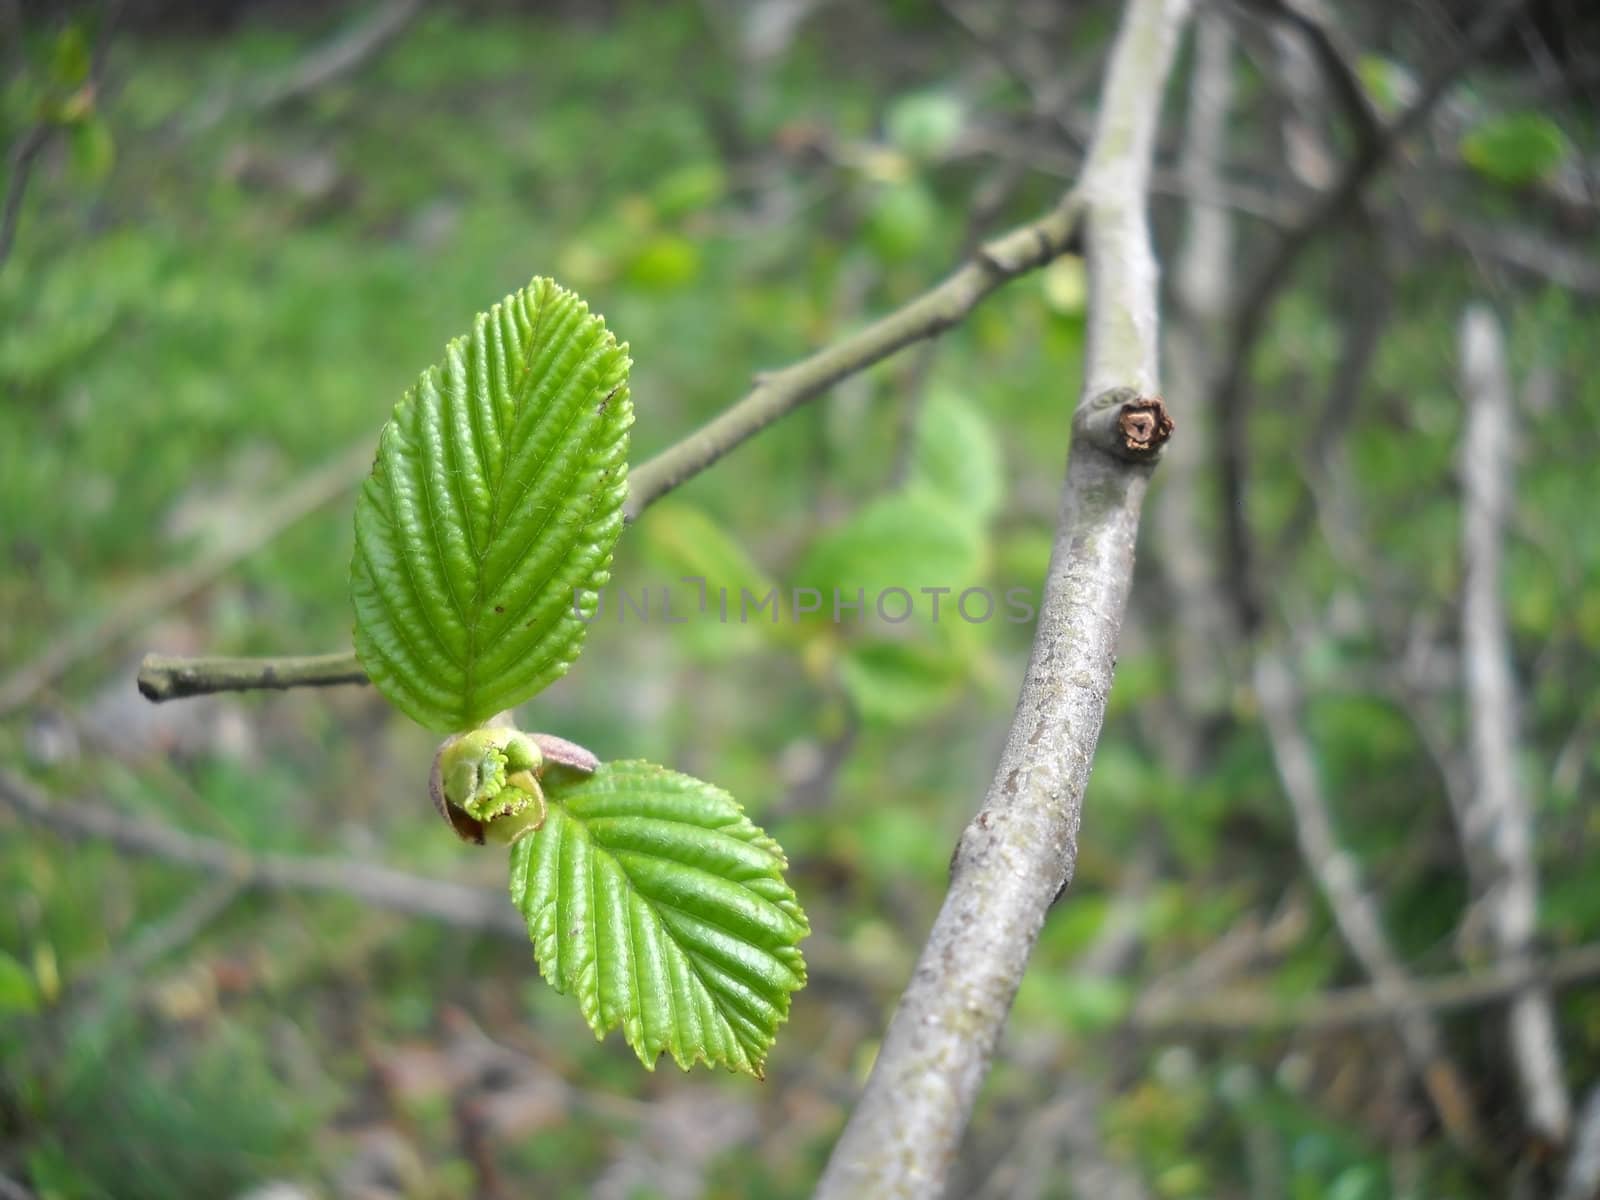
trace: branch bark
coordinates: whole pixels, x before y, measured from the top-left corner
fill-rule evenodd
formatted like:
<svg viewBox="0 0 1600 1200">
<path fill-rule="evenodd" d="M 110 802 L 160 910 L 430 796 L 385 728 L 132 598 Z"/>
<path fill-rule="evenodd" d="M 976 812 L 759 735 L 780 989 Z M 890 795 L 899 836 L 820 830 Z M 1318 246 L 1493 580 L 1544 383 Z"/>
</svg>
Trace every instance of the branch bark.
<svg viewBox="0 0 1600 1200">
<path fill-rule="evenodd" d="M 1594 1200 L 1595 1195 L 1600 1195 L 1600 1085 L 1592 1088 L 1579 1116 L 1572 1148 L 1556 1200 Z"/>
<path fill-rule="evenodd" d="M 1538 896 L 1532 816 L 1516 775 L 1516 692 L 1501 592 L 1504 526 L 1511 507 L 1514 422 L 1512 387 L 1500 325 L 1487 309 L 1473 305 L 1463 317 L 1460 334 L 1462 386 L 1468 408 L 1461 463 L 1463 502 L 1462 664 L 1467 704 L 1469 747 L 1474 785 L 1467 799 L 1460 832 L 1500 960 L 1515 967 L 1529 959 L 1536 929 Z M 1510 1012 L 1510 1049 L 1529 1129 L 1555 1146 L 1564 1143 L 1571 1123 L 1571 1104 L 1563 1078 L 1554 1017 L 1547 994 L 1531 985 L 1516 998 Z"/>
<path fill-rule="evenodd" d="M 226 657 L 188 658 L 148 654 L 141 662 L 137 680 L 140 693 L 153 702 L 227 691 L 270 690 L 369 683 L 368 677 L 353 652 L 338 652 L 320 655 L 265 658 L 234 658 Z"/>
<path fill-rule="evenodd" d="M 1152 149 L 1163 88 L 1187 5 L 1183 0 L 1131 0 L 1112 52 L 1095 135 L 1080 187 L 1091 283 L 1083 401 L 1076 415 L 1055 543 L 1032 653 L 1005 748 L 983 806 L 957 844 L 949 892 L 890 1026 L 871 1076 L 819 1184 L 818 1197 L 927 1197 L 940 1193 L 1046 911 L 1072 875 L 1084 791 L 1110 688 L 1117 639 L 1131 580 L 1134 543 L 1152 458 L 1131 462 L 1127 454 L 1128 399 L 1153 394 L 1156 380 L 1156 267 L 1145 214 Z"/>
<path fill-rule="evenodd" d="M 1392 1014 L 1401 1042 L 1445 1129 L 1459 1146 L 1470 1151 L 1481 1146 L 1480 1133 L 1464 1077 L 1444 1051 L 1444 1038 L 1387 937 L 1378 904 L 1362 884 L 1356 859 L 1339 842 L 1317 770 L 1314 753 L 1298 717 L 1302 701 L 1286 666 L 1269 650 L 1257 655 L 1254 678 L 1275 765 L 1290 805 L 1301 853 L 1332 913 L 1341 935 L 1373 984 L 1376 993 Z"/>
</svg>

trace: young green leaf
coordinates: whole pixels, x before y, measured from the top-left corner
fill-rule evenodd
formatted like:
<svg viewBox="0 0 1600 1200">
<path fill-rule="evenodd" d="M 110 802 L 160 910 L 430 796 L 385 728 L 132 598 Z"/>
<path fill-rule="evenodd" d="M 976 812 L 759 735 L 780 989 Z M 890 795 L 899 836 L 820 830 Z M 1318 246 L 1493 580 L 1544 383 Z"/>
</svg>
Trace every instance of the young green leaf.
<svg viewBox="0 0 1600 1200">
<path fill-rule="evenodd" d="M 1004 497 L 1005 466 L 1002 450 L 991 423 L 981 411 L 953 392 L 936 391 L 928 400 L 917 426 L 911 474 L 911 485 L 926 487 L 949 502 L 954 509 L 981 525 L 996 513 Z"/>
<path fill-rule="evenodd" d="M 984 544 L 979 525 L 929 489 L 888 494 L 870 502 L 841 524 L 821 536 L 806 553 L 796 575 L 798 582 L 820 589 L 828 599 L 834 586 L 853 598 L 857 587 L 865 591 L 869 608 L 875 595 L 891 588 L 905 589 L 921 602 L 927 600 L 918 591 L 925 586 L 952 588 L 956 593 L 976 580 L 983 564 Z"/>
<path fill-rule="evenodd" d="M 411 718 L 437 731 L 461 731 L 523 701 L 565 673 L 580 652 L 587 626 L 573 610 L 575 593 L 592 607 L 595 592 L 608 581 L 613 546 L 622 528 L 631 406 L 627 385 L 628 353 L 580 299 L 546 279 L 537 279 L 478 317 L 471 334 L 448 344 L 443 365 L 429 368 L 396 407 L 381 436 L 373 471 L 357 501 L 352 587 L 357 655 L 378 689 Z"/>
<path fill-rule="evenodd" d="M 810 927 L 782 873 L 787 864 L 779 846 L 748 820 L 732 797 L 712 785 L 643 761 L 601 763 L 592 774 L 545 778 L 548 811 L 543 826 L 513 843 L 510 893 L 527 919 L 541 973 L 557 990 L 573 992 L 597 1038 L 620 1025 L 629 1044 L 649 1069 L 665 1051 L 685 1070 L 698 1060 L 761 1077 L 766 1053 L 789 1010 L 790 994 L 805 983 L 805 966 L 798 944 Z"/>
</svg>

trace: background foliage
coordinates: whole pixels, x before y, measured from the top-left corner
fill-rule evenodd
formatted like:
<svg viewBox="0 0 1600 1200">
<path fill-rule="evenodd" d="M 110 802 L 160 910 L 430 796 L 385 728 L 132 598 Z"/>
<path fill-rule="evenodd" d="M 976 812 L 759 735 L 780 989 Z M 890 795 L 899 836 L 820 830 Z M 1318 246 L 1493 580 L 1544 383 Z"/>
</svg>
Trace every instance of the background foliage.
<svg viewBox="0 0 1600 1200">
<path fill-rule="evenodd" d="M 631 347 L 637 462 L 728 405 L 756 373 L 825 343 L 933 282 L 973 238 L 1052 204 L 1073 159 L 1071 134 L 1034 119 L 1031 92 L 937 5 L 828 5 L 768 54 L 710 5 L 436 6 L 357 73 L 266 111 L 237 100 L 240 81 L 273 76 L 359 12 L 134 8 L 113 40 L 91 112 L 61 110 L 88 77 L 94 15 L 24 9 L 0 113 L 8 143 L 46 113 L 66 131 L 40 158 L 0 295 L 0 674 L 227 538 L 316 466 L 374 434 L 403 390 L 485 304 L 544 272 L 579 290 Z M 784 847 L 811 924 L 810 973 L 759 1086 L 710 1074 L 642 1073 L 618 1037 L 596 1045 L 574 1008 L 539 984 L 527 941 L 386 914 L 337 895 L 250 893 L 163 953 L 137 952 L 213 886 L 180 866 L 133 859 L 0 816 L 0 1170 L 50 1197 L 228 1195 L 274 1180 L 337 1196 L 803 1196 L 817 1175 L 943 890 L 951 846 L 986 783 L 1029 644 L 1027 623 L 642 622 L 610 613 L 591 628 L 585 662 L 523 712 L 521 724 L 716 780 Z M 1487 300 L 1507 325 L 1520 401 L 1519 479 L 1505 590 L 1522 700 L 1520 777 L 1537 815 L 1544 945 L 1553 953 L 1600 938 L 1594 795 L 1600 752 L 1600 541 L 1591 515 L 1600 424 L 1600 331 L 1592 298 L 1452 237 L 1468 227 L 1560 239 L 1581 266 L 1596 245 L 1594 88 L 1559 75 L 1600 48 L 1542 9 L 1450 94 L 1450 130 L 1425 137 L 1377 195 L 1382 233 L 1342 227 L 1307 255 L 1255 361 L 1248 517 L 1266 557 L 1268 623 L 1292 636 L 1311 736 L 1342 835 L 1384 900 L 1388 931 L 1416 974 L 1444 974 L 1482 961 L 1460 926 L 1466 887 L 1440 770 L 1388 679 L 1393 629 L 1424 628 L 1447 661 L 1458 647 L 1461 404 L 1455 334 L 1464 301 Z M 1248 951 L 1212 981 L 1290 998 L 1363 981 L 1304 870 L 1247 679 L 1218 647 L 1224 685 L 1190 762 L 1168 752 L 1177 694 L 1174 606 L 1147 537 L 1071 891 L 1048 922 L 957 1175 L 957 1195 L 1072 1194 L 1055 1126 L 1065 1077 L 1100 1080 L 1100 1148 L 1161 1196 L 1492 1196 L 1525 1161 L 1495 1008 L 1449 1014 L 1446 1028 L 1499 1148 L 1476 1160 L 1450 1147 L 1401 1069 L 1387 1028 L 1214 1037 L 1143 1031 L 1126 1022 L 1135 995 L 1229 945 Z M 1067 259 L 1006 288 L 930 351 L 912 350 L 788 418 L 643 517 L 618 543 L 615 586 L 635 592 L 693 573 L 738 588 L 1039 587 L 1083 343 L 1081 265 Z M 434 742 L 365 688 L 148 706 L 132 691 L 140 651 L 274 653 L 348 644 L 349 499 L 296 524 L 148 629 L 0 721 L 0 756 L 67 804 L 82 799 L 249 848 L 375 861 L 503 889 L 503 856 L 474 854 L 441 829 L 423 787 Z M 1431 55 L 1432 17 L 1349 9 L 1379 108 L 1397 105 Z M 1081 111 L 1091 100 L 1114 9 L 1019 6 Z M 1277 103 L 1258 56 L 1240 55 L 1229 167 L 1244 184 L 1278 188 Z M 1581 986 L 1559 996 L 1568 1080 L 1580 1097 L 1600 1074 L 1600 997 Z M 1357 390 L 1338 383 L 1347 330 L 1375 278 L 1384 301 L 1377 353 Z M 1138 952 L 1115 976 L 1084 971 L 1081 956 L 1131 912 Z M 1339 503 L 1330 516 L 1310 428 L 1339 411 Z M 1183 204 L 1164 192 L 1153 205 L 1164 258 L 1178 247 Z M 1439 685 L 1447 739 L 1461 736 L 1459 688 L 1448 666 Z M 1241 258 L 1265 255 L 1271 228 L 1239 215 Z M 1221 525 L 1207 476 L 1195 510 L 1208 539 Z M 1182 67 L 1163 159 L 1178 149 Z"/>
</svg>

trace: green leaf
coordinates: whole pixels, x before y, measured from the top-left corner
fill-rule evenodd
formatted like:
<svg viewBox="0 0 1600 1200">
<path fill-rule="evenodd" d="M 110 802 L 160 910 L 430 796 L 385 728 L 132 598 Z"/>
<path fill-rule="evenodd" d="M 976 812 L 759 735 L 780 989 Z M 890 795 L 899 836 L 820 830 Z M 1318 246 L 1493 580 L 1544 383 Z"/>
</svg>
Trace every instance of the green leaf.
<svg viewBox="0 0 1600 1200">
<path fill-rule="evenodd" d="M 1559 125 L 1539 112 L 1523 112 L 1492 118 L 1478 125 L 1463 137 L 1460 148 L 1463 159 L 1484 176 L 1508 186 L 1523 186 L 1553 175 L 1568 152 L 1568 142 Z"/>
<path fill-rule="evenodd" d="M 922 587 L 949 587 L 953 597 L 945 597 L 945 608 L 963 588 L 978 584 L 983 554 L 982 538 L 976 523 L 939 497 L 919 490 L 889 494 L 868 504 L 815 543 L 801 564 L 798 583 L 823 590 L 826 603 L 831 597 L 828 589 L 838 587 L 851 599 L 858 587 L 864 589 L 869 610 L 877 593 L 890 588 L 906 589 L 917 603 L 919 618 L 927 614 L 928 598 L 917 594 Z"/>
<path fill-rule="evenodd" d="M 805 965 L 798 945 L 809 925 L 782 873 L 787 864 L 780 847 L 749 821 L 730 795 L 709 784 L 643 761 L 602 763 L 591 775 L 546 779 L 548 811 L 544 826 L 513 843 L 510 893 L 528 923 L 541 973 L 557 990 L 574 993 L 598 1039 L 617 1026 L 648 1069 L 664 1051 L 685 1070 L 698 1060 L 761 1077 L 766 1053 L 789 1010 L 790 994 L 805 983 Z"/>
<path fill-rule="evenodd" d="M 397 406 L 381 436 L 375 466 L 358 499 L 352 583 L 356 654 L 376 685 L 396 706 L 423 725 L 441 731 L 464 730 L 524 701 L 566 672 L 581 650 L 587 625 L 573 611 L 575 594 L 591 615 L 596 591 L 608 581 L 612 550 L 623 524 L 630 403 L 627 351 L 575 295 L 542 277 L 479 316 L 471 334 L 448 344 L 443 365 L 428 369 Z"/>
<path fill-rule="evenodd" d="M 641 524 L 648 552 L 664 569 L 680 573 L 683 578 L 704 579 L 708 591 L 726 589 L 735 602 L 741 590 L 747 590 L 759 597 L 776 586 L 738 541 L 704 510 L 682 502 L 669 501 L 655 505 Z"/>
<path fill-rule="evenodd" d="M 687 504 L 670 501 L 655 505 L 639 524 L 647 555 L 667 576 L 668 583 L 682 598 L 691 618 L 675 632 L 678 642 L 702 661 L 722 661 L 760 649 L 766 642 L 783 640 L 794 628 L 781 618 L 782 599 L 772 579 L 737 540 L 704 510 Z M 705 610 L 696 618 L 692 612 L 702 596 L 695 584 L 683 584 L 683 580 L 703 580 Z M 774 623 L 774 613 L 782 623 Z"/>
<path fill-rule="evenodd" d="M 926 486 L 975 521 L 985 522 L 996 513 L 1004 494 L 1004 465 L 1001 450 L 990 423 L 980 411 L 953 393 L 937 392 L 930 397 L 917 427 L 910 482 Z"/>
<path fill-rule="evenodd" d="M 948 646 L 917 641 L 891 641 L 877 640 L 850 647 L 839 661 L 840 681 L 862 718 L 870 724 L 893 725 L 913 722 L 941 709 L 954 698 L 966 676 L 966 665 Z"/>
<path fill-rule="evenodd" d="M 115 162 L 115 145 L 108 123 L 92 111 L 70 126 L 69 136 L 71 155 L 74 167 L 89 185 L 98 185 L 108 177 Z"/>
<path fill-rule="evenodd" d="M 902 96 L 894 101 L 887 113 L 886 128 L 890 141 L 913 157 L 932 161 L 947 152 L 959 138 L 965 119 L 962 102 L 951 94 L 938 91 L 922 91 Z"/>
<path fill-rule="evenodd" d="M 32 1013 L 38 1010 L 39 1002 L 38 989 L 32 972 L 19 961 L 3 951 L 0 951 L 0 1016 Z"/>
<path fill-rule="evenodd" d="M 867 244 L 880 259 L 890 264 L 908 261 L 926 253 L 935 236 L 939 218 L 938 203 L 925 186 L 914 179 L 883 186 L 872 199 L 863 230 Z"/>
</svg>

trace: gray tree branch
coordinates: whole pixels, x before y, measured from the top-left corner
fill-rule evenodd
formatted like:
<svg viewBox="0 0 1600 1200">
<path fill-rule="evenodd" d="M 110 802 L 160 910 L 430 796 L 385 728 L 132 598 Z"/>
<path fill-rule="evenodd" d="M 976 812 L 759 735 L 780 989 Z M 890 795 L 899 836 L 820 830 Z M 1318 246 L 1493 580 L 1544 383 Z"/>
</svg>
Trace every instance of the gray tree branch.
<svg viewBox="0 0 1600 1200">
<path fill-rule="evenodd" d="M 215 127 L 236 107 L 259 113 L 308 95 L 354 72 L 393 43 L 420 12 L 426 0 L 383 0 L 356 22 L 314 48 L 285 71 L 257 80 L 238 91 L 221 91 L 207 100 L 187 123 L 186 132 L 193 136 Z"/>
<path fill-rule="evenodd" d="M 1578 1118 L 1566 1169 L 1556 1200 L 1593 1200 L 1600 1192 L 1600 1084 L 1591 1089 Z"/>
<path fill-rule="evenodd" d="M 984 804 L 956 847 L 950 889 L 886 1035 L 871 1076 L 819 1183 L 819 1197 L 923 1197 L 939 1195 L 1046 912 L 1073 872 L 1083 796 L 1110 689 L 1115 650 L 1130 583 L 1135 537 L 1152 459 L 1128 460 L 1139 430 L 1165 421 L 1164 411 L 1138 410 L 1135 401 L 1154 392 L 1157 375 L 1157 269 L 1145 218 L 1150 162 L 1164 84 L 1187 6 L 1184 0 L 1131 0 L 1112 51 L 1091 151 L 1079 186 L 1091 283 L 1083 400 L 1078 408 L 1056 536 L 1033 648 L 1005 748 Z"/>
<path fill-rule="evenodd" d="M 351 896 L 373 906 L 468 928 L 499 930 L 527 938 L 526 925 L 501 890 L 430 879 L 394 869 L 343 859 L 321 859 L 274 853 L 255 853 L 231 844 L 144 821 L 84 800 L 53 803 L 22 776 L 0 767 L 0 802 L 30 821 L 70 838 L 104 840 L 130 855 L 153 858 L 233 879 L 246 888 L 323 892 Z"/>
<path fill-rule="evenodd" d="M 1152 529 L 1158 549 L 1158 564 L 1173 602 L 1171 651 L 1176 662 L 1177 701 L 1183 717 L 1178 736 L 1172 739 L 1175 766 L 1181 772 L 1192 770 L 1198 758 L 1204 720 L 1225 706 L 1227 698 L 1221 651 L 1228 625 L 1213 545 L 1200 518 L 1204 457 L 1209 441 L 1211 379 L 1216 372 L 1228 308 L 1235 249 L 1233 214 L 1223 205 L 1201 198 L 1213 194 L 1220 180 L 1232 100 L 1233 44 L 1227 22 L 1214 10 L 1203 10 L 1196 16 L 1194 62 L 1180 172 L 1191 188 L 1184 239 L 1173 273 L 1172 307 L 1163 326 L 1167 396 L 1184 416 L 1185 432 L 1166 453 L 1161 480 L 1153 495 Z"/>
<path fill-rule="evenodd" d="M 1262 708 L 1274 762 L 1291 809 L 1301 855 L 1332 912 L 1338 930 L 1394 1018 L 1401 1042 L 1445 1129 L 1460 1147 L 1471 1150 L 1480 1144 L 1479 1132 L 1465 1079 L 1444 1051 L 1444 1040 L 1435 1020 L 1421 1001 L 1384 928 L 1379 904 L 1363 885 L 1357 862 L 1339 840 L 1319 776 L 1314 753 L 1300 721 L 1301 698 L 1286 665 L 1273 652 L 1264 650 L 1256 656 L 1254 684 Z"/>
<path fill-rule="evenodd" d="M 1461 384 L 1467 407 L 1461 462 L 1463 505 L 1462 669 L 1465 685 L 1472 781 L 1459 830 L 1481 902 L 1486 907 L 1498 958 L 1516 967 L 1530 956 L 1537 923 L 1538 887 L 1532 815 L 1516 774 L 1516 715 L 1518 706 L 1501 590 L 1504 527 L 1511 508 L 1514 446 L 1514 401 L 1503 336 L 1496 318 L 1485 307 L 1471 306 L 1463 316 L 1460 333 Z M 1563 1077 L 1554 1017 L 1548 996 L 1532 985 L 1515 998 L 1510 1014 L 1510 1048 L 1529 1129 L 1555 1146 L 1564 1143 L 1571 1123 L 1571 1105 Z"/>
<path fill-rule="evenodd" d="M 1235 618 L 1242 631 L 1251 632 L 1260 624 L 1261 608 L 1254 576 L 1256 565 L 1245 500 L 1248 471 L 1247 437 L 1250 403 L 1249 372 L 1254 352 L 1266 330 L 1272 306 L 1290 280 L 1301 256 L 1323 235 L 1354 211 L 1360 198 L 1400 144 L 1423 126 L 1452 83 L 1502 34 L 1522 8 L 1525 0 L 1500 0 L 1479 12 L 1463 39 L 1429 76 L 1410 105 L 1352 157 L 1333 187 L 1318 197 L 1242 291 L 1226 363 L 1214 381 L 1213 394 L 1217 414 L 1214 448 L 1221 485 L 1221 509 L 1224 521 L 1224 572 L 1233 582 Z"/>
</svg>

